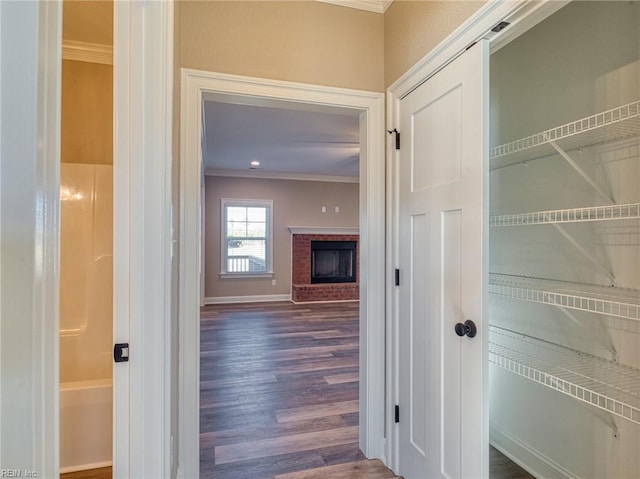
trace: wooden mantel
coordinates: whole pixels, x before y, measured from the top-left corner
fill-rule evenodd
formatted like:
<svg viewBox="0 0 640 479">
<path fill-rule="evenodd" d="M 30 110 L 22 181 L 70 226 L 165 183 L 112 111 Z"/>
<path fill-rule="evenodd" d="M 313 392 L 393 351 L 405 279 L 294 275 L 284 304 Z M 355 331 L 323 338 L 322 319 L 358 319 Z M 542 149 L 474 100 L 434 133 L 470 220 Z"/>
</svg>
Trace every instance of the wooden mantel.
<svg viewBox="0 0 640 479">
<path fill-rule="evenodd" d="M 288 228 L 292 234 L 304 234 L 337 235 L 359 235 L 359 227 L 328 227 L 322 226 L 318 227 L 312 226 L 289 226 Z"/>
</svg>

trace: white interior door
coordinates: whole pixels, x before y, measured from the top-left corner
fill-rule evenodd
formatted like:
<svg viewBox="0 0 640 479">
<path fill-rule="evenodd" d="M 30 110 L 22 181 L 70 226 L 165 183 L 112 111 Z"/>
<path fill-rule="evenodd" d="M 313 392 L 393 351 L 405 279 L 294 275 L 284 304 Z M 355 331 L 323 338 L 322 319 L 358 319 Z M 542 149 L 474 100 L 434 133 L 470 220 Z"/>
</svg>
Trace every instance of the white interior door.
<svg viewBox="0 0 640 479">
<path fill-rule="evenodd" d="M 62 25 L 62 2 L 0 2 L 0 345 L 0 477 L 57 477 L 59 461 L 59 382 L 58 366 L 59 350 L 58 276 L 59 241 L 60 82 Z"/>
<path fill-rule="evenodd" d="M 487 258 L 484 250 L 487 221 L 485 215 L 488 178 L 485 109 L 488 96 L 488 49 L 485 41 L 481 41 L 400 101 L 400 130 L 402 137 L 400 156 L 400 267 L 404 279 L 399 292 L 399 473 L 407 479 L 426 478 L 475 478 L 488 476 L 488 415 L 485 398 L 487 363 L 483 288 Z M 458 336 L 455 325 L 471 319 L 477 328 L 476 337 Z"/>
</svg>

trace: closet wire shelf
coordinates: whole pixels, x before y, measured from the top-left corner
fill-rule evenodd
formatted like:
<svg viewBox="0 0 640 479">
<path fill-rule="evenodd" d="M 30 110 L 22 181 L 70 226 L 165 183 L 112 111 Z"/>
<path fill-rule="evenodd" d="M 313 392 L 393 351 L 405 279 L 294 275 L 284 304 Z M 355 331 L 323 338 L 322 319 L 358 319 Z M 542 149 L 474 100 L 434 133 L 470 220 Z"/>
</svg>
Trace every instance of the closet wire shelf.
<svg viewBox="0 0 640 479">
<path fill-rule="evenodd" d="M 640 219 L 640 203 L 635 203 L 631 204 L 599 206 L 569 209 L 543 211 L 515 214 L 494 216 L 490 217 L 490 226 L 494 227 L 532 225 L 541 224 L 551 224 L 585 222 L 616 220 Z"/>
<path fill-rule="evenodd" d="M 490 169 L 500 168 L 552 155 L 557 153 L 550 142 L 555 142 L 566 151 L 622 139 L 640 134 L 640 100 L 572 122 L 508 143 L 494 147 L 490 151 Z"/>
<path fill-rule="evenodd" d="M 495 326 L 489 326 L 489 360 L 496 365 L 521 376 L 640 425 L 640 370 L 577 351 L 552 343 L 517 333 Z"/>
<path fill-rule="evenodd" d="M 489 293 L 523 301 L 540 303 L 554 306 L 640 321 L 640 291 L 636 290 L 551 280 L 493 273 L 489 274 Z"/>
</svg>

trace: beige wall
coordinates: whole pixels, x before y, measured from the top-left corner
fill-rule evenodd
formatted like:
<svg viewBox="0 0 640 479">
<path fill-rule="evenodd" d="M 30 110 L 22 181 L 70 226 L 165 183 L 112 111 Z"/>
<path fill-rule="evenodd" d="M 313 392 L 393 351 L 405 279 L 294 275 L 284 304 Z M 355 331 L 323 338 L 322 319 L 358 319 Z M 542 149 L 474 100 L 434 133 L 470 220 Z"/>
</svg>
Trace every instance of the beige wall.
<svg viewBox="0 0 640 479">
<path fill-rule="evenodd" d="M 113 45 L 113 0 L 102 0 L 98 1 L 94 0 L 63 0 L 63 39 L 67 40 L 106 45 Z"/>
<path fill-rule="evenodd" d="M 312 1 L 183 1 L 176 4 L 176 27 L 180 32 L 176 46 L 180 53 L 180 66 L 211 71 L 373 91 L 383 91 L 482 6 L 486 0 L 456 1 L 394 0 L 384 15 Z"/>
<path fill-rule="evenodd" d="M 411 67 L 481 6 L 485 1 L 413 1 L 395 0 L 384 15 L 307 0 L 299 1 L 199 1 L 181 0 L 175 3 L 174 58 L 174 155 L 178 159 L 180 114 L 180 67 L 241 75 L 374 91 L 382 91 Z M 287 294 L 290 290 L 289 237 L 277 237 L 275 262 L 277 286 L 271 286 L 271 280 L 236 281 L 219 279 L 219 232 L 212 233 L 212 221 L 219 221 L 219 197 L 245 196 L 231 188 L 248 188 L 247 196 L 260 199 L 253 186 L 248 189 L 249 182 L 256 180 L 209 177 L 207 181 L 207 200 L 208 208 L 206 249 L 216 253 L 207 255 L 205 297 L 272 294 Z M 309 188 L 320 183 L 265 181 L 261 186 L 280 184 L 300 185 L 294 201 L 285 202 L 286 208 L 297 206 L 287 224 L 280 223 L 281 228 L 294 223 L 356 226 L 358 222 L 357 194 L 352 192 L 354 209 L 351 215 L 320 215 L 319 208 L 324 198 L 332 198 L 326 191 L 350 187 L 343 184 L 323 183 L 330 189 Z M 178 185 L 179 173 L 176 162 L 173 184 Z M 222 193 L 214 193 L 211 185 L 215 182 Z M 265 189 L 264 198 L 270 197 L 275 190 Z M 302 209 L 309 209 L 310 215 L 298 215 Z"/>
<path fill-rule="evenodd" d="M 63 60 L 62 71 L 62 111 L 61 134 L 61 161 L 68 163 L 99 164 L 113 164 L 113 69 L 111 65 L 67 60 Z"/>
<path fill-rule="evenodd" d="M 341 183 L 220 177 L 206 177 L 205 228 L 205 297 L 216 297 L 289 294 L 291 287 L 291 236 L 287 226 L 326 226 L 357 227 L 359 222 L 359 185 L 352 183 Z M 274 269 L 277 285 L 272 287 L 271 278 L 251 279 L 220 279 L 220 198 L 253 199 L 273 200 Z M 321 206 L 327 206 L 327 213 L 321 213 Z M 334 210 L 336 206 L 340 206 L 340 213 L 336 214 Z"/>
<path fill-rule="evenodd" d="M 467 1 L 430 1 L 394 0 L 384 15 L 384 85 L 388 87 L 435 47 L 482 6 L 485 0 Z"/>
<path fill-rule="evenodd" d="M 306 0 L 301 1 L 180 1 L 179 6 L 181 67 L 273 79 L 374 91 L 383 91 L 384 16 L 380 14 Z"/>
</svg>

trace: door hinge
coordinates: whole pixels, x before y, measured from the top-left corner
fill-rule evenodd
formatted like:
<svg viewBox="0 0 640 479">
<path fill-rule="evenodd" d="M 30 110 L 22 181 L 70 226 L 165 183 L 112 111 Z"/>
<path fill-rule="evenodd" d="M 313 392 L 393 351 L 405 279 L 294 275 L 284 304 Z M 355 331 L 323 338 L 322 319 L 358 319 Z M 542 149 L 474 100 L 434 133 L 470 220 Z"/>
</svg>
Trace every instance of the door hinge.
<svg viewBox="0 0 640 479">
<path fill-rule="evenodd" d="M 400 150 L 400 132 L 395 128 L 392 130 L 388 130 L 388 133 L 391 134 L 395 134 L 395 148 L 396 150 Z"/>
<path fill-rule="evenodd" d="M 395 423 L 399 423 L 400 421 L 400 412 L 399 405 L 395 405 L 395 418 L 394 416 Z"/>
<path fill-rule="evenodd" d="M 129 343 L 116 343 L 114 346 L 113 356 L 114 354 L 114 360 L 116 363 L 121 362 L 129 362 Z"/>
<path fill-rule="evenodd" d="M 400 270 L 396 268 L 395 271 L 395 285 L 398 286 L 400 285 Z"/>
</svg>

